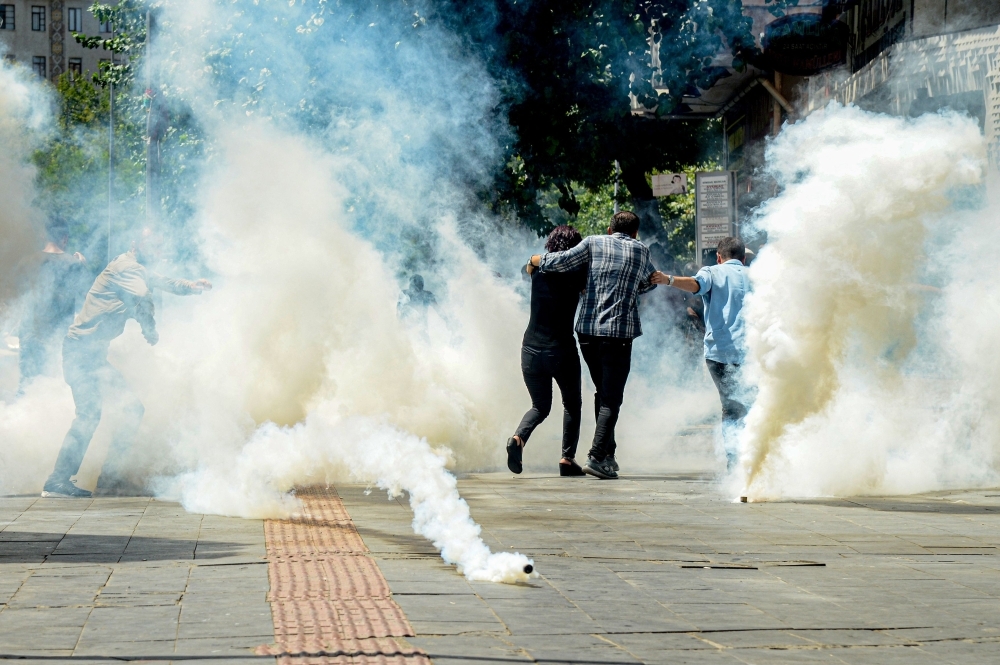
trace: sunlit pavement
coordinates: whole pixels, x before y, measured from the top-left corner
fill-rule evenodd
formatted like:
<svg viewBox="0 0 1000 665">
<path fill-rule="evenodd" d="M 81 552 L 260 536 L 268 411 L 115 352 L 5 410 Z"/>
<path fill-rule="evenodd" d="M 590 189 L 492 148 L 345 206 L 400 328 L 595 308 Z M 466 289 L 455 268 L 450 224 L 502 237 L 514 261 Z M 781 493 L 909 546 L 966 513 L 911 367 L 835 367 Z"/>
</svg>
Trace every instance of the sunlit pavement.
<svg viewBox="0 0 1000 665">
<path fill-rule="evenodd" d="M 955 492 L 904 498 L 739 504 L 717 494 L 711 478 L 698 476 L 628 477 L 616 481 L 545 476 L 512 477 L 509 473 L 468 476 L 459 485 L 491 548 L 516 550 L 533 556 L 540 576 L 529 588 L 467 582 L 435 558 L 432 548 L 409 532 L 410 513 L 403 502 L 389 502 L 375 491 L 366 496 L 357 488 L 339 488 L 345 504 L 418 636 L 409 640 L 439 663 L 533 660 L 540 662 L 611 663 L 1000 663 L 1000 491 Z"/>
<path fill-rule="evenodd" d="M 469 582 L 440 560 L 431 544 L 411 532 L 409 506 L 363 487 L 342 486 L 337 489 L 362 539 L 352 556 L 373 557 L 415 636 L 399 638 L 399 645 L 426 652 L 435 663 L 571 662 L 576 663 L 983 663 L 1000 661 L 1000 491 L 955 492 L 904 498 L 737 504 L 716 493 L 712 478 L 697 476 L 630 476 L 615 481 L 501 473 L 464 476 L 459 485 L 491 548 L 520 551 L 534 557 L 539 575 L 528 587 Z M 264 525 L 257 521 L 185 514 L 178 505 L 144 499 L 59 500 L 12 497 L 0 501 L 0 658 L 43 663 L 119 662 L 123 660 L 229 663 L 274 662 L 258 648 L 274 642 Z M 375 662 L 333 656 L 312 662 Z M 287 655 L 283 662 L 307 662 Z"/>
</svg>

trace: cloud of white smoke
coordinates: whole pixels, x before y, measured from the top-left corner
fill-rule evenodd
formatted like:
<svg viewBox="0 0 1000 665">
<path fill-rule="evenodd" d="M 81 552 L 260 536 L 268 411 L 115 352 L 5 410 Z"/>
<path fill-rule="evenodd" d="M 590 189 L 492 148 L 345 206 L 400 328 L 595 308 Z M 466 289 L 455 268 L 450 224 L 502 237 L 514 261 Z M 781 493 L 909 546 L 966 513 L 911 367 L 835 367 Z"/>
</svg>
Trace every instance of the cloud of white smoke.
<svg viewBox="0 0 1000 665">
<path fill-rule="evenodd" d="M 750 381 L 759 389 L 742 434 L 742 466 L 733 486 L 753 498 L 913 492 L 997 482 L 995 456 L 1000 440 L 995 413 L 996 373 L 985 372 L 995 340 L 997 278 L 982 234 L 995 235 L 995 217 L 988 211 L 956 211 L 954 202 L 983 180 L 986 144 L 974 120 L 956 115 L 929 115 L 914 119 L 891 117 L 833 105 L 784 130 L 769 148 L 769 165 L 785 190 L 767 204 L 757 222 L 770 239 L 750 269 L 754 291 L 747 306 Z"/>
<path fill-rule="evenodd" d="M 180 500 L 189 510 L 257 518 L 289 516 L 297 510 L 294 487 L 345 480 L 372 483 L 392 493 L 406 492 L 414 512 L 414 529 L 429 539 L 472 580 L 522 581 L 531 559 L 516 553 L 489 553 L 448 469 L 494 469 L 502 464 L 504 443 L 530 403 L 520 374 L 519 349 L 527 314 L 517 270 L 541 241 L 483 218 L 468 190 L 494 166 L 504 128 L 496 121 L 495 92 L 482 66 L 467 57 L 455 39 L 430 27 L 383 49 L 382 24 L 360 24 L 346 13 L 311 22 L 297 37 L 275 34 L 271 26 L 302 18 L 298 6 L 169 1 L 161 18 L 158 52 L 170 55 L 160 73 L 174 99 L 188 105 L 207 146 L 189 228 L 199 249 L 198 263 L 216 287 L 200 297 L 163 296 L 156 312 L 160 343 L 149 348 L 131 322 L 109 355 L 146 406 L 145 419 L 129 459 L 118 462 L 139 482 L 151 477 L 160 496 Z M 68 388 L 55 378 L 36 381 L 26 396 L 0 410 L 0 432 L 7 441 L 16 419 L 31 436 L 16 445 L 18 478 L 0 478 L 2 491 L 38 491 L 73 415 Z M 655 462 L 671 432 L 717 409 L 714 393 L 664 394 L 637 362 L 623 424 L 623 461 L 640 448 L 645 462 Z M 396 305 L 410 274 L 420 272 L 439 301 L 423 315 L 401 320 Z M 108 407 L 80 474 L 81 486 L 91 487 L 105 454 L 102 440 L 116 414 Z M 188 267 L 161 269 L 174 277 L 201 277 Z M 557 399 L 546 429 L 554 434 L 561 424 Z M 304 121 L 296 115 L 307 97 L 316 115 Z M 530 458 L 541 459 L 542 430 L 532 440 Z M 666 362 L 656 349 L 647 348 L 645 366 Z M 548 469 L 554 472 L 559 452 L 550 440 Z M 258 40 L 224 49 L 231 39 Z M 579 456 L 588 448 L 586 427 Z"/>
</svg>

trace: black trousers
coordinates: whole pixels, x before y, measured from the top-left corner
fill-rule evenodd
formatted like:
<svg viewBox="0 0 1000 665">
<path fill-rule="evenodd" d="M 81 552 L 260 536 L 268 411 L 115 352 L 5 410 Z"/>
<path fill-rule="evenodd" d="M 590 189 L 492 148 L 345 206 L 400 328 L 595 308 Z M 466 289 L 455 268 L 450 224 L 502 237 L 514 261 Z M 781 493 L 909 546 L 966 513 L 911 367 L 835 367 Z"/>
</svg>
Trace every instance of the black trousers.
<svg viewBox="0 0 1000 665">
<path fill-rule="evenodd" d="M 624 390 L 630 370 L 632 343 L 632 339 L 579 335 L 581 352 L 586 363 L 597 391 L 595 395 L 595 411 L 597 423 L 593 443 L 588 456 L 600 461 L 616 453 L 615 429 L 623 399 Z"/>
<path fill-rule="evenodd" d="M 555 380 L 560 390 L 564 409 L 563 424 L 562 456 L 571 459 L 575 456 L 579 438 L 582 405 L 581 392 L 581 370 L 578 352 L 575 344 L 553 349 L 538 349 L 522 346 L 521 365 L 524 381 L 532 401 L 532 406 L 525 414 L 515 433 L 525 444 L 532 432 L 550 413 L 552 401 L 552 381 Z"/>
<path fill-rule="evenodd" d="M 726 364 L 706 359 L 706 364 L 719 393 L 722 406 L 723 425 L 734 425 L 746 416 L 748 409 L 737 397 L 740 389 L 740 382 L 739 378 L 740 364 Z"/>
<path fill-rule="evenodd" d="M 99 484 L 114 483 L 120 476 L 120 465 L 132 443 L 144 413 L 144 407 L 122 376 L 107 360 L 107 347 L 95 349 L 67 338 L 63 346 L 63 364 L 64 376 L 71 389 L 75 404 L 76 416 L 59 452 L 50 481 L 65 481 L 78 472 L 92 437 L 101 419 L 103 403 L 108 402 L 121 409 L 123 416 L 112 435 L 112 442 L 103 467 Z"/>
</svg>

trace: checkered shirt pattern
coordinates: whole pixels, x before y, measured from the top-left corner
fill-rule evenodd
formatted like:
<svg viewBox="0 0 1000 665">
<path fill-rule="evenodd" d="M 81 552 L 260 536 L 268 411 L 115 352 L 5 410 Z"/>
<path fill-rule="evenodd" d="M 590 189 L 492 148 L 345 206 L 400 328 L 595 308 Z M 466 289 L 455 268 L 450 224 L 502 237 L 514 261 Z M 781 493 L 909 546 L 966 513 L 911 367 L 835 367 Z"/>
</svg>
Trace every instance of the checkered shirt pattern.
<svg viewBox="0 0 1000 665">
<path fill-rule="evenodd" d="M 648 248 L 639 241 L 621 233 L 610 235 L 596 235 L 585 238 L 579 245 L 566 251 L 544 254 L 540 261 L 540 272 L 567 272 L 585 266 L 589 267 L 589 276 L 576 326 L 577 333 L 586 335 L 632 339 L 642 334 L 637 304 L 638 296 L 655 288 L 650 279 L 655 270 L 650 261 Z"/>
</svg>

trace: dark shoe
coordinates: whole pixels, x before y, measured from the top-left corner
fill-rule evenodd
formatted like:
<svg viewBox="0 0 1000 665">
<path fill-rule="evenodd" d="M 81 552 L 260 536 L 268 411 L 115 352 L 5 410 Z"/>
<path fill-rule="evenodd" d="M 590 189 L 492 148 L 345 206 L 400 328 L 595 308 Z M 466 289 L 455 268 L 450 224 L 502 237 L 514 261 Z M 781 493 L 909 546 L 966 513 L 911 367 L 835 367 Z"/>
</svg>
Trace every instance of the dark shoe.
<svg viewBox="0 0 1000 665">
<path fill-rule="evenodd" d="M 614 455 L 610 455 L 605 461 L 616 473 L 619 471 L 619 466 L 616 460 Z"/>
<path fill-rule="evenodd" d="M 507 452 L 507 465 L 510 471 L 515 474 L 519 474 L 523 471 L 522 462 L 522 458 L 523 446 L 519 445 L 516 438 L 512 437 L 508 440 L 506 448 Z"/>
<path fill-rule="evenodd" d="M 574 461 L 568 464 L 562 462 L 558 463 L 560 476 L 567 477 L 577 477 L 585 475 L 583 469 Z"/>
<path fill-rule="evenodd" d="M 617 479 L 618 475 L 610 465 L 605 461 L 598 462 L 592 458 L 589 458 L 582 470 L 586 473 L 602 479 Z"/>
<path fill-rule="evenodd" d="M 92 492 L 76 487 L 73 482 L 68 480 L 56 481 L 50 480 L 45 483 L 41 496 L 47 498 L 88 498 L 92 496 Z"/>
</svg>

